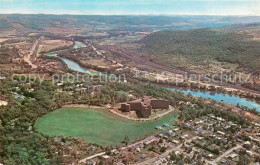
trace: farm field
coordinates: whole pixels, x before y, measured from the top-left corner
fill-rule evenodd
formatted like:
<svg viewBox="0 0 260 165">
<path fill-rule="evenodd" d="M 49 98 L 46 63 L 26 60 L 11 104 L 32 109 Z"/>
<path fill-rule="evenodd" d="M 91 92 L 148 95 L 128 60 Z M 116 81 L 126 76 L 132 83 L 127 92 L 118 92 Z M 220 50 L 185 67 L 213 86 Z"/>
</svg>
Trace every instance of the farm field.
<svg viewBox="0 0 260 165">
<path fill-rule="evenodd" d="M 130 142 L 134 142 L 135 140 L 143 138 L 159 131 L 154 128 L 158 125 L 162 125 L 165 123 L 174 124 L 175 120 L 173 120 L 177 118 L 177 113 L 172 113 L 164 117 L 154 121 L 144 122 L 137 122 L 122 118 L 119 117 L 105 110 L 99 109 L 77 108 L 62 108 L 44 116 L 36 122 L 35 127 L 39 132 L 52 136 L 53 135 L 61 135 L 66 137 L 70 137 L 70 136 L 83 139 L 90 143 L 95 143 L 99 145 L 106 146 L 113 145 L 111 146 L 121 145 L 123 140 L 125 136 L 129 136 Z"/>
</svg>

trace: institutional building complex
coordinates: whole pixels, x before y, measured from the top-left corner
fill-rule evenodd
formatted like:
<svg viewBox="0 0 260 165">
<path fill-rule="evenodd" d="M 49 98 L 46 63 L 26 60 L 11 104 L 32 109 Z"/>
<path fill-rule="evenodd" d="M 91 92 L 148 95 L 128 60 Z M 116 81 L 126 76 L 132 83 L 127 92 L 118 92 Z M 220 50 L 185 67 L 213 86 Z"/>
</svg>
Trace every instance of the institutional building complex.
<svg viewBox="0 0 260 165">
<path fill-rule="evenodd" d="M 170 104 L 170 102 L 166 100 L 162 99 L 154 99 L 147 97 L 146 97 L 142 99 L 139 99 L 125 103 L 121 104 L 121 109 L 124 113 L 125 112 L 135 111 L 138 117 L 144 118 L 148 118 L 151 114 L 152 113 L 152 109 L 168 109 Z"/>
</svg>

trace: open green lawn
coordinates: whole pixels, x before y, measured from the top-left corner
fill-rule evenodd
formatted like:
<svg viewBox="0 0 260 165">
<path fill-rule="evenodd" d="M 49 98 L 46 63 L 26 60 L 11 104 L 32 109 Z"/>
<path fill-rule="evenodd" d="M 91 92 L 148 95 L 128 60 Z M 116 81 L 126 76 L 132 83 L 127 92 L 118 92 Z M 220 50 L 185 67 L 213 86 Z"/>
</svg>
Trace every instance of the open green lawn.
<svg viewBox="0 0 260 165">
<path fill-rule="evenodd" d="M 35 128 L 40 132 L 49 135 L 60 135 L 68 137 L 70 136 L 85 139 L 87 142 L 94 143 L 104 146 L 113 145 L 120 145 L 125 136 L 129 136 L 131 142 L 157 132 L 155 128 L 156 125 L 162 125 L 166 122 L 174 125 L 174 122 L 177 117 L 177 113 L 172 113 L 164 117 L 154 121 L 144 122 L 137 122 L 122 118 L 115 115 L 105 110 L 98 109 L 76 108 L 62 108 L 46 115 L 40 119 L 35 123 Z"/>
</svg>

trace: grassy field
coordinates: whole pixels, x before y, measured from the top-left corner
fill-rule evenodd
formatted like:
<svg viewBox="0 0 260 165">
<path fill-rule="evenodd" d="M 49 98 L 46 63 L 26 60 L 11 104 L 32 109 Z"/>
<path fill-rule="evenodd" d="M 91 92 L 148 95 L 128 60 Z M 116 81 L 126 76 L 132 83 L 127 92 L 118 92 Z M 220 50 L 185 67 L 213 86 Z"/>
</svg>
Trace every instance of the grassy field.
<svg viewBox="0 0 260 165">
<path fill-rule="evenodd" d="M 103 146 L 114 145 L 120 145 L 125 136 L 129 137 L 131 142 L 157 132 L 155 128 L 156 125 L 161 125 L 166 122 L 172 124 L 174 124 L 177 114 L 173 113 L 154 121 L 144 122 L 137 122 L 121 118 L 105 110 L 97 109 L 75 108 L 62 108 L 46 115 L 42 118 L 37 121 L 35 125 L 36 130 L 42 133 L 49 135 L 61 135 L 67 137 L 71 136 L 83 139 L 91 143 L 95 143 Z"/>
</svg>

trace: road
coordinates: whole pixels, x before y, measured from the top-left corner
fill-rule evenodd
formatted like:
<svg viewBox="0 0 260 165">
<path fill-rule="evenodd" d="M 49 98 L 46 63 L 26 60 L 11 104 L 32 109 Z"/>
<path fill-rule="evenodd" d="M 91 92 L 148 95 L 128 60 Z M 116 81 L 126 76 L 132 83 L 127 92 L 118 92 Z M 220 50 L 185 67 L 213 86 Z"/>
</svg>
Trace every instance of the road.
<svg viewBox="0 0 260 165">
<path fill-rule="evenodd" d="M 102 53 L 100 53 L 92 44 L 92 48 L 94 49 L 94 52 L 95 50 L 98 55 L 102 55 Z"/>
<path fill-rule="evenodd" d="M 217 165 L 217 161 L 218 162 L 223 158 L 229 154 L 234 150 L 236 150 L 240 148 L 242 148 L 242 146 L 240 145 L 238 145 L 228 150 L 221 155 L 219 157 L 212 161 L 205 161 L 208 163 L 213 165 Z"/>
<path fill-rule="evenodd" d="M 24 61 L 28 63 L 33 69 L 37 68 L 38 67 L 34 64 L 33 64 L 31 59 L 34 53 L 37 52 L 40 40 L 44 39 L 42 38 L 44 37 L 40 37 L 40 38 L 36 40 L 31 49 L 29 54 L 26 56 L 24 56 Z"/>
<path fill-rule="evenodd" d="M 137 142 L 124 147 L 120 148 L 122 150 L 136 145 L 144 143 L 144 142 L 152 139 L 155 138 L 155 135 L 151 135 L 153 136 L 150 136 L 142 140 Z M 106 154 L 106 152 L 102 152 L 100 153 L 99 153 L 92 155 L 80 160 L 79 163 L 86 163 L 87 161 L 99 156 L 102 156 Z M 112 150 L 112 152 L 116 151 L 114 150 L 116 149 Z"/>
<path fill-rule="evenodd" d="M 127 116 L 117 112 L 113 109 L 109 109 L 110 112 L 114 113 L 114 114 L 124 118 L 136 121 L 148 121 L 152 120 L 157 119 L 166 115 L 167 115 L 175 110 L 174 107 L 170 106 L 169 105 L 169 110 L 167 112 L 160 114 L 157 115 L 153 117 L 149 118 L 135 118 Z"/>
<path fill-rule="evenodd" d="M 162 158 L 168 156 L 171 152 L 175 151 L 179 151 L 183 150 L 181 148 L 182 144 L 181 144 L 177 146 L 173 146 L 172 144 L 171 149 L 168 150 L 160 155 L 156 157 L 154 157 L 143 162 L 135 164 L 133 165 L 149 165 L 151 164 L 160 158 Z M 188 140 L 186 141 L 189 142 L 190 142 L 195 139 L 199 137 L 197 136 L 196 136 Z"/>
</svg>

